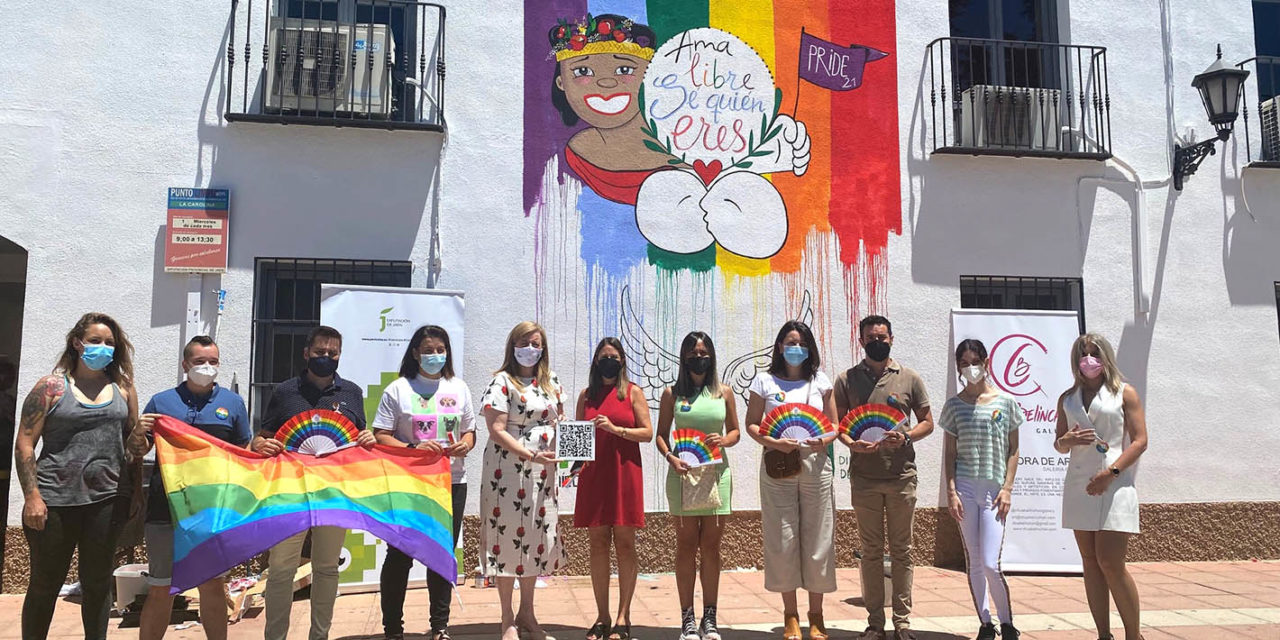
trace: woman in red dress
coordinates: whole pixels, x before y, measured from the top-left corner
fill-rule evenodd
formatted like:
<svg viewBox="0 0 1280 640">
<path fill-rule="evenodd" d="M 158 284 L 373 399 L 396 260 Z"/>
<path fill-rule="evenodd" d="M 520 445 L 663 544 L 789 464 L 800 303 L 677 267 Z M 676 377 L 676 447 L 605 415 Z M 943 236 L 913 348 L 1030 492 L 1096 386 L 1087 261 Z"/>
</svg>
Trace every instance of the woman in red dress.
<svg viewBox="0 0 1280 640">
<path fill-rule="evenodd" d="M 596 429 L 596 458 L 583 466 L 579 477 L 574 526 L 589 528 L 591 578 L 598 615 L 586 636 L 590 640 L 628 640 L 630 636 L 630 608 L 637 581 L 635 545 L 636 530 L 644 526 L 643 481 L 639 443 L 650 441 L 653 433 L 647 402 L 641 389 L 628 381 L 624 348 L 616 338 L 606 337 L 597 345 L 590 369 L 588 387 L 580 394 L 577 405 L 577 417 L 594 422 Z M 616 553 L 619 578 L 618 616 L 612 619 L 609 611 L 610 546 Z"/>
</svg>

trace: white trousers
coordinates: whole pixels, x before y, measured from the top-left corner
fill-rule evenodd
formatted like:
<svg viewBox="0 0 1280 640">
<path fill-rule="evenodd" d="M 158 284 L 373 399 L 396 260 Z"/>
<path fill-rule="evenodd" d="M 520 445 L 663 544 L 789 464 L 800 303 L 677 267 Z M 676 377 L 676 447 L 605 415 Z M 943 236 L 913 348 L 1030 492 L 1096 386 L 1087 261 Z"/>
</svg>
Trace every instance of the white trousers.
<svg viewBox="0 0 1280 640">
<path fill-rule="evenodd" d="M 1001 622 L 1012 624 L 1012 615 L 1007 583 L 1001 570 L 1000 563 L 1005 527 L 1005 523 L 998 518 L 994 502 L 1001 488 L 1000 484 L 987 479 L 956 477 L 955 484 L 964 512 L 960 526 L 965 548 L 968 577 L 976 611 L 983 625 L 991 621 L 987 595 L 989 589 Z"/>
</svg>

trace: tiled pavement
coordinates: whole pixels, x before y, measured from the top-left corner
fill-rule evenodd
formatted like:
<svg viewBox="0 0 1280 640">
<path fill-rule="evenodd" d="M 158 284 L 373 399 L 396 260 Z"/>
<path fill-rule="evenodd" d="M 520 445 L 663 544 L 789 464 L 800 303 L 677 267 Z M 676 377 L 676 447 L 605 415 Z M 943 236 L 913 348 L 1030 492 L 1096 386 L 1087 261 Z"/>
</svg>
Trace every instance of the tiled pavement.
<svg viewBox="0 0 1280 640">
<path fill-rule="evenodd" d="M 1280 562 L 1150 563 L 1131 565 L 1142 599 L 1145 640 L 1236 638 L 1280 640 Z M 1026 640 L 1092 640 L 1096 638 L 1079 578 L 1044 576 L 1011 576 L 1009 580 L 1017 624 Z M 977 626 L 965 577 L 960 572 L 918 567 L 915 579 L 913 625 L 920 640 L 964 639 L 974 637 Z M 754 571 L 726 572 L 722 578 L 719 617 L 726 640 L 780 638 L 780 600 L 763 590 L 763 574 Z M 560 640 L 581 638 L 596 614 L 588 578 L 554 578 L 536 592 L 537 611 L 544 625 Z M 679 615 L 673 575 L 641 576 L 633 609 L 633 636 L 644 639 L 675 639 Z M 499 617 L 496 590 L 467 587 L 460 587 L 461 606 L 455 601 L 451 631 L 457 640 L 497 638 Z M 381 639 L 378 594 L 353 594 L 339 597 L 330 638 L 336 640 Z M 826 618 L 834 639 L 850 638 L 865 626 L 856 570 L 842 568 L 838 573 L 842 590 L 826 601 Z M 81 638 L 78 606 L 61 602 L 50 638 Z M 427 627 L 427 593 L 421 589 L 408 592 L 406 627 L 424 633 Z M 230 628 L 230 638 L 262 638 L 263 618 L 261 608 Z M 292 637 L 305 638 L 309 607 L 304 600 L 294 604 Z M 0 596 L 0 620 L 18 621 L 21 596 Z M 198 627 L 168 633 L 167 638 L 196 639 L 205 637 Z M 109 638 L 137 638 L 137 629 L 118 629 L 114 619 Z M 0 625 L 0 638 L 19 638 L 17 623 Z M 1123 639 L 1118 618 L 1113 613 L 1113 632 Z"/>
</svg>

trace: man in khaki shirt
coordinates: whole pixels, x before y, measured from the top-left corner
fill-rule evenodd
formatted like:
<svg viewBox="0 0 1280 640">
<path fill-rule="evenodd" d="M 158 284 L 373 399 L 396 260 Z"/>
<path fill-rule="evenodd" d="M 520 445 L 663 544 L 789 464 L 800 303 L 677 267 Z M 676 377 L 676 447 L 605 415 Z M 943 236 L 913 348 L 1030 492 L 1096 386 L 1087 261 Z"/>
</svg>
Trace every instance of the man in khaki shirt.
<svg viewBox="0 0 1280 640">
<path fill-rule="evenodd" d="M 915 415 L 917 424 L 910 430 L 889 432 L 882 441 L 872 444 L 854 440 L 845 434 L 839 437 L 853 452 L 850 472 L 852 501 L 857 519 L 862 549 L 861 570 L 863 600 L 868 613 L 868 627 L 859 638 L 863 640 L 885 640 L 883 557 L 887 529 L 892 566 L 894 640 L 914 640 L 909 627 L 913 565 L 910 557 L 917 482 L 914 442 L 929 435 L 934 427 L 929 401 L 922 379 L 916 372 L 900 365 L 889 357 L 893 339 L 890 320 L 872 314 L 859 323 L 859 342 L 867 355 L 863 361 L 839 375 L 833 386 L 838 415 L 843 416 L 852 408 L 866 404 L 885 404 Z"/>
</svg>

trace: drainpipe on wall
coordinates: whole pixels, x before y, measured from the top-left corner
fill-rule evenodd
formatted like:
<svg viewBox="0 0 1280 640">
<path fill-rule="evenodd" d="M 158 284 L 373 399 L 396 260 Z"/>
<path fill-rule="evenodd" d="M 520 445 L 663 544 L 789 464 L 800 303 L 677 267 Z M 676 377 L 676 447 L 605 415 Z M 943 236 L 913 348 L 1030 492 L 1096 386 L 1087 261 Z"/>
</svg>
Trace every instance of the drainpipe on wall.
<svg viewBox="0 0 1280 640">
<path fill-rule="evenodd" d="M 1148 242 L 1145 196 L 1145 189 L 1166 187 L 1172 182 L 1172 175 L 1157 181 L 1142 181 L 1134 168 L 1114 153 L 1104 166 L 1112 166 L 1131 175 L 1133 179 L 1108 178 L 1104 175 L 1086 176 L 1079 178 L 1076 191 L 1076 210 L 1078 219 L 1081 223 L 1081 237 L 1083 242 L 1083 212 L 1081 206 L 1080 189 L 1086 181 L 1097 184 L 1114 184 L 1133 185 L 1136 192 L 1136 204 L 1133 210 L 1131 230 L 1133 265 L 1133 280 L 1135 308 L 1135 314 L 1144 314 L 1150 311 L 1150 287 L 1147 281 L 1146 257 Z M 1065 127 L 1063 132 L 1078 137 L 1087 142 L 1100 146 L 1097 142 L 1082 132 Z"/>
</svg>

